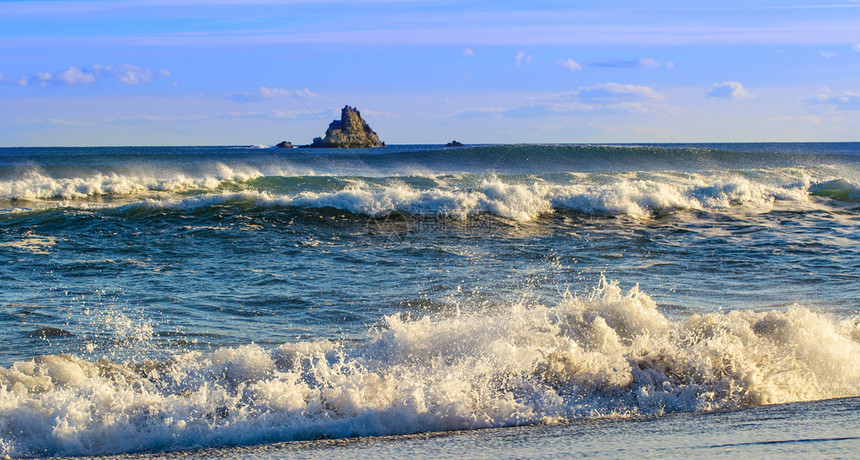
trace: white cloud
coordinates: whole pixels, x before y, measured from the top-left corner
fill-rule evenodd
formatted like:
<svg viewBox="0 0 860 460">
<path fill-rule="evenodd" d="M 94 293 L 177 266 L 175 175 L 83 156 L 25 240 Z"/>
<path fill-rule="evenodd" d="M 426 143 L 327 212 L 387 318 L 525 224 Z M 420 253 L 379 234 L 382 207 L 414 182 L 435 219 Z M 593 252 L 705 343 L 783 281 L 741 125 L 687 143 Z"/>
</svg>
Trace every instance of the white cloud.
<svg viewBox="0 0 860 460">
<path fill-rule="evenodd" d="M 241 92 L 235 93 L 228 98 L 228 99 L 232 100 L 236 102 L 244 103 L 251 102 L 256 102 L 262 99 L 261 95 L 257 93 L 246 92 Z"/>
<path fill-rule="evenodd" d="M 564 68 L 568 69 L 572 71 L 578 71 L 583 69 L 581 68 L 583 68 L 581 64 L 571 59 L 566 59 L 568 60 L 563 60 L 558 62 L 559 65 Z"/>
<path fill-rule="evenodd" d="M 462 55 L 464 56 L 471 57 L 476 55 L 474 51 L 470 48 L 466 48 L 462 51 Z"/>
<path fill-rule="evenodd" d="M 126 85 L 135 85 L 151 81 L 157 77 L 151 70 L 127 64 L 117 66 L 95 64 L 90 69 L 73 66 L 54 74 L 46 72 L 37 72 L 32 75 L 24 75 L 14 83 L 22 87 L 36 86 L 40 87 L 57 86 L 74 86 L 94 84 L 101 80 L 116 79 Z M 170 70 L 162 69 L 156 74 L 161 78 L 171 76 Z M 7 79 L 0 79 L 0 82 L 12 82 Z"/>
<path fill-rule="evenodd" d="M 636 113 L 645 113 L 652 112 L 658 109 L 665 110 L 664 101 L 666 97 L 651 87 L 629 84 L 621 84 L 609 82 L 580 88 L 572 94 L 577 99 L 575 104 L 561 104 L 555 107 L 557 111 L 592 111 L 603 110 Z"/>
<path fill-rule="evenodd" d="M 519 51 L 516 56 L 516 66 L 519 67 L 524 63 L 529 63 L 532 59 L 532 55 L 529 55 L 523 51 Z"/>
<path fill-rule="evenodd" d="M 76 67 L 69 67 L 68 69 L 60 73 L 55 76 L 56 80 L 62 83 L 62 84 L 71 86 L 75 85 L 90 84 L 96 82 L 96 75 L 92 73 L 84 71 Z"/>
<path fill-rule="evenodd" d="M 558 96 L 536 98 L 530 104 L 511 108 L 492 107 L 456 113 L 450 118 L 465 119 L 474 119 L 488 117 L 496 117 L 534 119 L 539 119 L 549 115 L 557 116 L 577 112 L 591 112 L 602 111 L 644 113 L 652 112 L 656 110 L 665 110 L 666 105 L 663 101 L 667 98 L 651 87 L 628 84 L 620 84 L 611 82 L 584 87 Z"/>
<path fill-rule="evenodd" d="M 269 88 L 264 86 L 259 89 L 261 96 L 267 99 L 271 98 L 295 96 L 310 98 L 318 97 L 318 94 L 315 93 L 306 88 L 301 90 L 289 90 L 278 88 Z"/>
<path fill-rule="evenodd" d="M 645 69 L 651 69 L 656 68 L 661 66 L 661 64 L 652 58 L 648 57 L 641 57 L 637 60 L 638 62 L 638 67 Z"/>
<path fill-rule="evenodd" d="M 103 65 L 94 65 L 93 68 L 100 76 L 115 78 L 119 80 L 124 84 L 133 86 L 142 83 L 151 81 L 154 77 L 151 70 L 126 64 L 121 66 Z"/>
<path fill-rule="evenodd" d="M 615 103 L 645 101 L 655 101 L 665 99 L 663 95 L 650 87 L 630 84 L 606 83 L 592 86 L 580 88 L 576 93 L 581 101 L 589 103 Z"/>
<path fill-rule="evenodd" d="M 319 95 L 306 88 L 301 90 L 291 90 L 279 88 L 271 88 L 262 86 L 255 92 L 242 92 L 236 93 L 230 97 L 230 99 L 239 102 L 256 102 L 265 99 L 272 99 L 284 97 L 313 98 L 317 98 Z"/>
<path fill-rule="evenodd" d="M 17 82 L 18 86 L 25 87 L 36 86 L 43 87 L 47 87 L 52 84 L 54 80 L 54 76 L 50 73 L 44 72 L 39 72 L 34 75 L 28 76 L 22 76 Z"/>
<path fill-rule="evenodd" d="M 814 103 L 834 106 L 836 110 L 845 111 L 860 111 L 860 94 L 849 92 L 845 92 L 841 95 L 835 96 L 831 94 L 829 88 L 825 87 L 824 89 L 824 93 L 818 95 L 809 102 Z"/>
<path fill-rule="evenodd" d="M 838 53 L 833 52 L 821 51 L 819 53 L 822 57 L 827 58 L 835 58 L 839 56 Z"/>
<path fill-rule="evenodd" d="M 737 100 L 752 98 L 754 96 L 744 88 L 740 82 L 730 81 L 727 81 L 712 85 L 709 90 L 706 97 L 711 98 L 719 98 Z"/>
<path fill-rule="evenodd" d="M 855 51 L 860 52 L 860 44 L 854 44 L 856 45 L 852 45 L 854 46 L 852 47 Z"/>
</svg>

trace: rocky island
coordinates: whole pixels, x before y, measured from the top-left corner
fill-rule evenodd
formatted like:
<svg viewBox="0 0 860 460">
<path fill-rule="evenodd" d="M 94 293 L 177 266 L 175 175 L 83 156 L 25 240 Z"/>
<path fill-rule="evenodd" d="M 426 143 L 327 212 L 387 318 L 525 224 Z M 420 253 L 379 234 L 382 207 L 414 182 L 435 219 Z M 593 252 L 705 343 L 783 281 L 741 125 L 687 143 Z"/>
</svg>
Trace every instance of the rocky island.
<svg viewBox="0 0 860 460">
<path fill-rule="evenodd" d="M 341 112 L 341 119 L 332 121 L 327 130 L 324 138 L 315 138 L 311 144 L 303 147 L 320 148 L 355 148 L 378 147 L 385 145 L 362 117 L 357 109 L 346 105 Z"/>
</svg>

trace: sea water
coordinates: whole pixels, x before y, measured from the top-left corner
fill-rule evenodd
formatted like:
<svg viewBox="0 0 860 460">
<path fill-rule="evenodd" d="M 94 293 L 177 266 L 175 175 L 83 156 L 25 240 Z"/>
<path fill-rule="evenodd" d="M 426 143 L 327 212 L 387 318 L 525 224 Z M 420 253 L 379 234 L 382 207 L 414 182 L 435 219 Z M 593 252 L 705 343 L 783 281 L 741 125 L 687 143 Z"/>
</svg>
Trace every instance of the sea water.
<svg viewBox="0 0 860 460">
<path fill-rule="evenodd" d="M 2 148 L 0 156 L 0 453 L 10 456 L 168 455 L 190 450 L 198 457 L 424 456 L 445 457 L 591 455 L 852 455 L 860 444 L 860 143 L 800 144 L 584 145 L 392 146 L 375 149 L 281 149 L 241 147 Z"/>
</svg>

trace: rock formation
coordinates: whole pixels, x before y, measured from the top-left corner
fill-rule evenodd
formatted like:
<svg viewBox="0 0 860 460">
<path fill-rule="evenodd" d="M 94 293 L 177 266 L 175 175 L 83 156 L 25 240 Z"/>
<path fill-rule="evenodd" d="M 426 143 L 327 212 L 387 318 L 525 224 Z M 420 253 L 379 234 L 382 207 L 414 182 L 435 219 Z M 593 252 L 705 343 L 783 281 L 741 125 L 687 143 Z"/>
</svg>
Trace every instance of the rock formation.
<svg viewBox="0 0 860 460">
<path fill-rule="evenodd" d="M 380 141 L 378 136 L 361 117 L 359 111 L 353 107 L 345 106 L 341 112 L 341 119 L 332 121 L 327 130 L 324 138 L 315 138 L 312 144 L 306 147 L 323 148 L 354 148 L 377 147 L 386 145 Z"/>
<path fill-rule="evenodd" d="M 291 142 L 287 141 L 283 141 L 274 146 L 277 148 L 294 148 L 293 144 Z"/>
<path fill-rule="evenodd" d="M 454 140 L 444 145 L 447 147 L 462 147 L 465 145 L 460 142 L 456 140 Z"/>
</svg>

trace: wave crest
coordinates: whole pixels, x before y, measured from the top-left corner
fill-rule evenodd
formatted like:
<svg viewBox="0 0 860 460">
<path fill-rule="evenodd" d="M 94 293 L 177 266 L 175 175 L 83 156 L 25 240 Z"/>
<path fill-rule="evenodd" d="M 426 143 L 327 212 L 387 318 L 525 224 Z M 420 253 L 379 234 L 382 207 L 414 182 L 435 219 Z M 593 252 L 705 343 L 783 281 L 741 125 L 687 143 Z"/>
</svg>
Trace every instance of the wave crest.
<svg viewBox="0 0 860 460">
<path fill-rule="evenodd" d="M 305 439 L 379 435 L 517 425 L 599 417 L 628 417 L 682 411 L 713 411 L 756 405 L 860 395 L 860 321 L 836 320 L 801 307 L 769 312 L 734 311 L 673 319 L 663 314 L 649 296 L 635 288 L 625 294 L 616 283 L 604 282 L 587 296 L 565 295 L 555 306 L 512 304 L 507 309 L 425 317 L 410 320 L 400 316 L 386 317 L 384 327 L 364 345 L 353 348 L 326 341 L 291 343 L 269 350 L 253 345 L 182 354 L 169 361 L 131 365 L 106 361 L 89 362 L 70 356 L 44 356 L 0 370 L 0 422 L 7 428 L 0 439 L 0 452 L 13 456 L 40 455 L 83 455 L 193 448 Z"/>
<path fill-rule="evenodd" d="M 680 210 L 723 212 L 740 205 L 758 212 L 767 212 L 778 202 L 803 205 L 809 202 L 810 179 L 802 172 L 788 182 L 758 181 L 739 174 L 730 174 L 718 176 L 669 173 L 634 173 L 606 175 L 574 174 L 562 181 L 533 177 L 501 178 L 497 177 L 423 178 L 412 178 L 372 180 L 364 178 L 340 181 L 334 190 L 306 190 L 291 194 L 282 194 L 266 191 L 248 191 L 170 200 L 148 200 L 131 206 L 187 209 L 233 201 L 251 201 L 259 206 L 281 206 L 311 209 L 330 208 L 376 217 L 398 212 L 416 215 L 436 215 L 458 218 L 484 213 L 518 221 L 529 221 L 557 210 L 565 210 L 594 214 L 623 215 L 639 219 L 648 219 L 654 216 Z"/>
<path fill-rule="evenodd" d="M 776 205 L 809 206 L 810 194 L 845 201 L 856 201 L 857 188 L 845 179 L 816 178 L 804 168 L 790 168 L 768 171 L 682 173 L 664 172 L 565 173 L 542 176 L 524 175 L 508 176 L 463 174 L 372 178 L 315 176 L 267 175 L 257 169 L 220 165 L 212 172 L 195 176 L 176 174 L 100 174 L 86 178 L 55 179 L 32 170 L 23 178 L 0 183 L 0 200 L 80 200 L 62 206 L 105 207 L 99 200 L 85 201 L 89 196 L 125 196 L 123 209 L 144 208 L 189 209 L 237 201 L 265 207 L 279 206 L 312 209 L 330 208 L 375 217 L 397 212 L 418 215 L 435 215 L 461 219 L 475 214 L 487 213 L 518 221 L 529 221 L 558 210 L 646 219 L 678 211 L 724 212 L 739 206 L 753 212 L 769 212 Z"/>
<path fill-rule="evenodd" d="M 177 172 L 156 174 L 151 172 L 123 173 L 97 173 L 84 177 L 55 178 L 38 169 L 29 170 L 19 178 L 0 182 L 0 200 L 41 200 L 54 199 L 79 200 L 94 196 L 108 195 L 113 196 L 130 196 L 153 191 L 164 192 L 180 192 L 194 189 L 215 190 L 225 182 L 239 182 L 263 176 L 257 169 L 232 167 L 219 163 L 214 166 L 210 174 L 192 175 Z"/>
<path fill-rule="evenodd" d="M 856 202 L 860 201 L 860 185 L 855 182 L 850 182 L 844 179 L 838 179 L 816 184 L 810 188 L 810 192 L 814 195 L 831 198 L 839 201 L 848 202 Z"/>
</svg>

